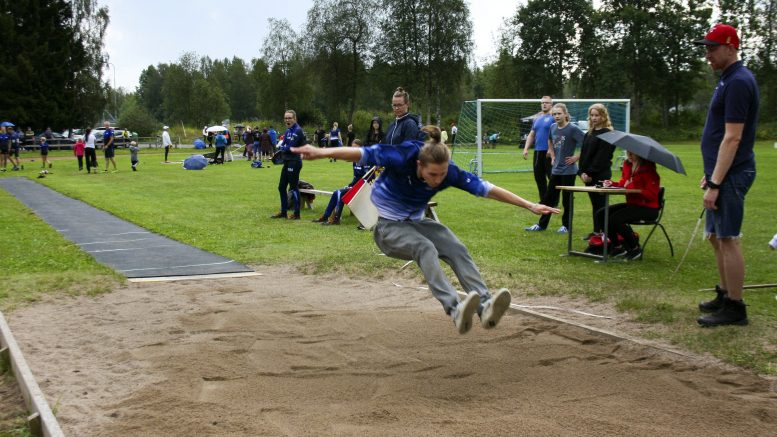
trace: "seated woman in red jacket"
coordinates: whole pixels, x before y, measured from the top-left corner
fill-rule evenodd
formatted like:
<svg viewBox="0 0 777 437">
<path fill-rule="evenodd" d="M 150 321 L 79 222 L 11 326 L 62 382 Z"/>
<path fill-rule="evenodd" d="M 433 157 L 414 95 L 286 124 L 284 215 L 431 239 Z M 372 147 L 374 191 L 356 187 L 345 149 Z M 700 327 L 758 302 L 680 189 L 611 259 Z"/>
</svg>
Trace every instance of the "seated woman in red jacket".
<svg viewBox="0 0 777 437">
<path fill-rule="evenodd" d="M 624 162 L 621 181 L 616 182 L 609 180 L 603 181 L 603 187 L 616 187 L 641 190 L 640 193 L 626 194 L 626 203 L 609 205 L 609 219 L 607 233 L 611 240 L 615 240 L 614 236 L 620 234 L 623 238 L 623 250 L 617 253 L 616 256 L 623 256 L 627 259 L 633 260 L 641 258 L 642 252 L 638 240 L 634 235 L 629 224 L 640 220 L 653 220 L 657 218 L 659 210 L 659 203 L 660 177 L 656 171 L 655 163 L 644 159 L 631 152 L 627 152 L 627 160 Z M 597 223 L 604 224 L 604 207 L 597 212 Z"/>
</svg>

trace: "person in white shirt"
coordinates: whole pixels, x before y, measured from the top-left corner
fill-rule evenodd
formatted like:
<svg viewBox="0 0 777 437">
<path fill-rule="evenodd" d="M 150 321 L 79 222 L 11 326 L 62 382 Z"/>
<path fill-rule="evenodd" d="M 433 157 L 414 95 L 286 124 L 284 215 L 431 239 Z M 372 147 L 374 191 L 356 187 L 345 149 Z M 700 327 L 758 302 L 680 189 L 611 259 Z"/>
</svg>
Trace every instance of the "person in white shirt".
<svg viewBox="0 0 777 437">
<path fill-rule="evenodd" d="M 84 151 L 86 162 L 87 172 L 91 174 L 91 169 L 95 169 L 94 173 L 97 173 L 98 164 L 97 162 L 95 141 L 96 141 L 95 135 L 93 133 L 91 128 L 87 128 L 85 134 L 85 146 Z"/>
<path fill-rule="evenodd" d="M 164 125 L 163 129 L 162 138 L 162 144 L 165 150 L 165 157 L 164 162 L 166 163 L 170 162 L 168 160 L 169 149 L 173 146 L 169 133 L 169 126 Z"/>
</svg>

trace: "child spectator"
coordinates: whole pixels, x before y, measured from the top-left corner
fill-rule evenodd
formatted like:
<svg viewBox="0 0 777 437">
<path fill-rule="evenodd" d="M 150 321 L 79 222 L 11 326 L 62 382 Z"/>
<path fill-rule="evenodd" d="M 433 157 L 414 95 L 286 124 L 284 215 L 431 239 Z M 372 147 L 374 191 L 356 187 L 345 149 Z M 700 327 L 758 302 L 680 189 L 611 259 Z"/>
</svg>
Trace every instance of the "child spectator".
<svg viewBox="0 0 777 437">
<path fill-rule="evenodd" d="M 73 150 L 78 162 L 78 167 L 79 171 L 83 171 L 84 151 L 85 147 L 85 143 L 83 139 L 79 138 L 76 142 Z"/>
<path fill-rule="evenodd" d="M 46 136 L 40 136 L 40 152 L 42 164 L 41 167 L 45 169 L 48 163 L 48 168 L 52 168 L 52 164 L 48 162 L 49 145 L 46 140 Z"/>
<path fill-rule="evenodd" d="M 555 188 L 558 186 L 573 186 L 578 172 L 577 163 L 579 156 L 573 153 L 581 147 L 584 137 L 583 132 L 575 125 L 570 123 L 570 117 L 566 105 L 558 102 L 550 112 L 556 122 L 551 125 L 548 149 L 552 162 L 551 179 L 541 203 L 554 208 L 558 205 L 560 191 Z M 570 210 L 570 192 L 564 191 L 562 199 L 564 211 L 562 217 L 562 226 L 557 230 L 557 234 L 567 234 L 571 219 Z M 551 214 L 543 214 L 537 224 L 525 228 L 526 231 L 544 231 L 547 227 L 551 218 Z"/>
<path fill-rule="evenodd" d="M 129 147 L 131 155 L 131 166 L 133 171 L 137 171 L 137 166 L 139 162 L 138 156 L 139 148 L 136 141 L 131 141 L 130 143 L 130 147 Z"/>
</svg>

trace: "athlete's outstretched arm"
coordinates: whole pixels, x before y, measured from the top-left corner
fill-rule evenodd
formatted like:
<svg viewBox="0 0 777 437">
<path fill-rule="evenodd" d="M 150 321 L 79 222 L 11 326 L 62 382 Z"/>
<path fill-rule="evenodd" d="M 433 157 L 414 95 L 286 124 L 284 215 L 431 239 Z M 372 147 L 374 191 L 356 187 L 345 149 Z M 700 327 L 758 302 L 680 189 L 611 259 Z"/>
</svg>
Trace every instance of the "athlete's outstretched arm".
<svg viewBox="0 0 777 437">
<path fill-rule="evenodd" d="M 547 213 L 556 214 L 560 213 L 559 209 L 550 207 L 542 204 L 530 202 L 507 190 L 497 186 L 493 186 L 486 197 L 506 203 L 525 208 L 538 215 L 549 214 Z"/>
<path fill-rule="evenodd" d="M 355 162 L 360 160 L 362 156 L 360 148 L 356 147 L 319 148 L 314 147 L 310 145 L 303 145 L 305 146 L 291 148 L 292 153 L 300 154 L 303 159 L 308 160 L 312 160 L 324 158 L 332 158 L 341 159 L 352 162 Z"/>
</svg>

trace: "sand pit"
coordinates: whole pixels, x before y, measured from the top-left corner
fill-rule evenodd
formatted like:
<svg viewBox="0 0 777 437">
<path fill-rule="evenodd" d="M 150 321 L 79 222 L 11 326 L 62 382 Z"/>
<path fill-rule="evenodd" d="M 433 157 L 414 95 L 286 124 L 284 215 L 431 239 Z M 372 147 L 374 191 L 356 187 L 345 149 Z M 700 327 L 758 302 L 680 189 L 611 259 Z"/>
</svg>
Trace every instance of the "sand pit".
<svg viewBox="0 0 777 437">
<path fill-rule="evenodd" d="M 27 359 L 67 435 L 89 436 L 166 435 L 619 435 L 772 435 L 777 427 L 777 395 L 774 382 L 741 371 L 595 335 L 581 329 L 520 314 L 508 314 L 496 330 L 486 331 L 477 325 L 470 334 L 460 337 L 431 294 L 405 279 L 401 289 L 388 280 L 372 282 L 300 275 L 277 267 L 255 267 L 264 277 L 134 284 L 96 298 L 81 297 L 37 304 L 7 316 Z"/>
</svg>

